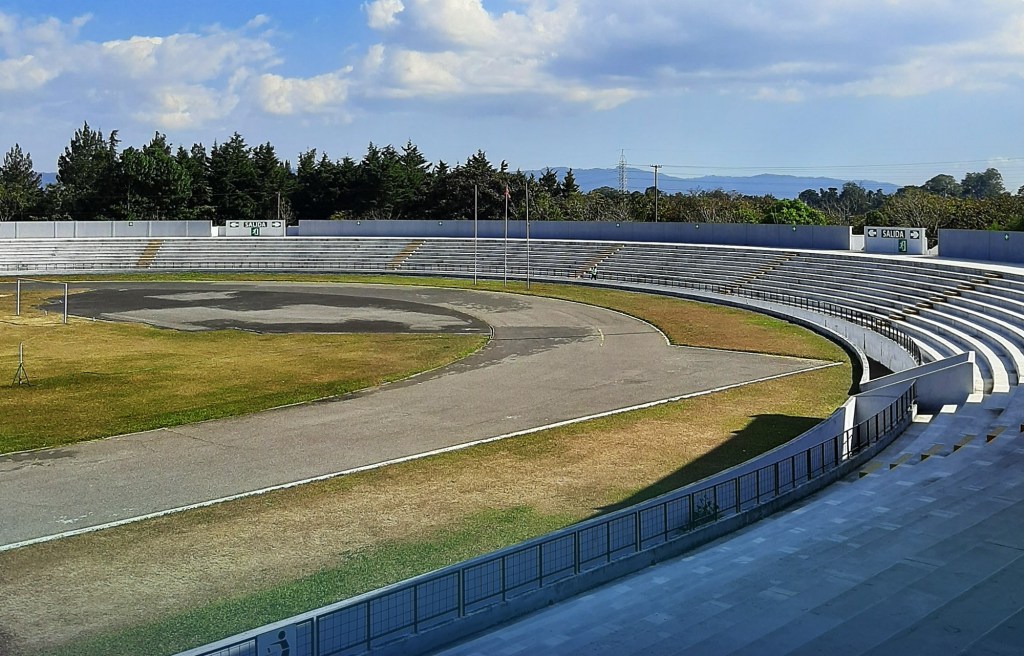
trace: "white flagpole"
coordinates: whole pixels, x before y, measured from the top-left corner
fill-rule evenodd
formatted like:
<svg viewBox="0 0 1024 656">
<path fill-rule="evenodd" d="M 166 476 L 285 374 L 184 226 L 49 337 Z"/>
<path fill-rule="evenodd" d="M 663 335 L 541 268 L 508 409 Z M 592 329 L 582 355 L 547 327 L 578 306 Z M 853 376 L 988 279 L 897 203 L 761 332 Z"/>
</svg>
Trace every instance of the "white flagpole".
<svg viewBox="0 0 1024 656">
<path fill-rule="evenodd" d="M 530 235 L 529 212 L 529 184 L 527 179 L 526 186 L 526 211 L 525 215 L 526 223 L 526 235 L 527 257 L 526 282 L 527 290 L 530 290 Z"/>
<path fill-rule="evenodd" d="M 507 287 L 508 267 L 508 211 L 509 189 L 506 182 L 505 191 L 505 206 L 504 229 L 504 270 L 503 285 Z"/>
<path fill-rule="evenodd" d="M 474 279 L 473 277 L 475 287 L 478 281 L 478 186 L 474 184 Z"/>
</svg>

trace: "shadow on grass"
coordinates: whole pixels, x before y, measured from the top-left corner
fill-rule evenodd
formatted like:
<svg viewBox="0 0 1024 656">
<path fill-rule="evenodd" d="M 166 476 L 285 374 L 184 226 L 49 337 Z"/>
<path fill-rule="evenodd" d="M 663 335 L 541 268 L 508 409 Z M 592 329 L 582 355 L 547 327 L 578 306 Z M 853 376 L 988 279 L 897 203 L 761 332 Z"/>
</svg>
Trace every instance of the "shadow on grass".
<svg viewBox="0 0 1024 656">
<path fill-rule="evenodd" d="M 755 415 L 752 420 L 744 429 L 733 433 L 727 441 L 668 475 L 617 503 L 598 508 L 599 514 L 617 511 L 672 491 L 749 460 L 786 442 L 820 423 L 823 419 L 773 414 Z"/>
</svg>

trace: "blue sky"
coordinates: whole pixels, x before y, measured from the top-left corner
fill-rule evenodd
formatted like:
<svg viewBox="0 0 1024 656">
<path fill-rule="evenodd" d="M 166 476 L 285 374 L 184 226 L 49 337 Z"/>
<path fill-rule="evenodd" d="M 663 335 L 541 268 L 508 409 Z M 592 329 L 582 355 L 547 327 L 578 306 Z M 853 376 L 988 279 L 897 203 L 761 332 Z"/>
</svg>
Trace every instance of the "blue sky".
<svg viewBox="0 0 1024 656">
<path fill-rule="evenodd" d="M 411 139 L 429 159 L 454 163 L 483 148 L 494 163 L 506 159 L 514 169 L 615 167 L 621 150 L 632 167 L 660 163 L 670 175 L 785 173 L 919 183 L 934 175 L 1000 168 L 1011 191 L 1024 184 L 1024 0 L 501 0 L 314 0 L 291 2 L 217 0 L 50 2 L 0 1 L 0 149 L 17 143 L 32 154 L 37 170 L 55 170 L 57 157 L 84 120 L 105 132 L 118 130 L 124 145 L 142 145 L 158 130 L 176 144 L 221 142 L 238 130 L 250 144 L 269 141 L 289 160 L 308 148 L 360 158 L 369 142 L 400 145 Z"/>
</svg>

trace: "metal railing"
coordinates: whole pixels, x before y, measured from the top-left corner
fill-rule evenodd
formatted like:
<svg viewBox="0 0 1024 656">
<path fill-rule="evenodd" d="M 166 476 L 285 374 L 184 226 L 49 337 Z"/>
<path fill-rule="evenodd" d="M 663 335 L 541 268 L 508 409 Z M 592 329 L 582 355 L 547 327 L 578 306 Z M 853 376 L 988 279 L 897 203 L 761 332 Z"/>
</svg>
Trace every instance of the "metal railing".
<svg viewBox="0 0 1024 656">
<path fill-rule="evenodd" d="M 475 274 L 491 278 L 507 276 L 517 278 L 585 279 L 590 276 L 581 270 L 582 266 L 552 267 L 497 266 L 487 263 L 478 265 L 440 262 L 417 264 L 404 262 L 397 266 L 385 262 L 327 261 L 320 259 L 296 260 L 230 260 L 175 261 L 164 263 L 150 270 L 222 271 L 227 270 L 280 271 L 311 271 L 355 273 L 405 273 L 422 274 L 437 273 L 469 276 Z M 689 289 L 742 297 L 793 306 L 840 318 L 873 331 L 894 342 L 907 351 L 917 364 L 924 364 L 923 353 L 913 337 L 886 319 L 842 305 L 795 294 L 738 288 L 736 283 L 697 281 L 669 275 L 655 275 L 611 270 L 600 272 L 600 280 Z M 3 264 L 1 271 L 25 271 L 138 270 L 137 264 L 122 262 L 110 263 L 53 262 L 30 266 Z"/>
<path fill-rule="evenodd" d="M 849 322 L 869 329 L 894 342 L 907 351 L 918 365 L 924 362 L 922 351 L 916 341 L 909 334 L 893 325 L 890 321 L 849 307 L 802 296 L 758 290 L 745 290 L 741 289 L 730 292 L 738 296 L 793 306 L 840 318 Z"/>
<path fill-rule="evenodd" d="M 875 416 L 847 430 L 790 455 L 779 457 L 776 451 L 761 456 L 767 463 L 712 484 L 699 482 L 653 500 L 577 524 L 530 541 L 402 582 L 289 620 L 287 624 L 296 639 L 296 656 L 360 653 L 471 614 L 662 545 L 718 522 L 745 513 L 798 491 L 801 487 L 833 472 L 881 440 L 893 439 L 912 421 L 916 392 L 913 385 Z M 256 656 L 258 632 L 187 653 L 197 656 Z"/>
</svg>

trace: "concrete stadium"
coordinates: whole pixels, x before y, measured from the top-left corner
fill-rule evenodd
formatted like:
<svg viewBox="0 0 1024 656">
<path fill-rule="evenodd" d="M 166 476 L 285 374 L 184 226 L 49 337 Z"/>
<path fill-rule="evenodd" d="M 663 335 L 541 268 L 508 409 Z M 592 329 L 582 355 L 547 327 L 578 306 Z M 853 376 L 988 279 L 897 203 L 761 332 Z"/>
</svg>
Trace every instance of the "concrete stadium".
<svg viewBox="0 0 1024 656">
<path fill-rule="evenodd" d="M 649 653 L 900 653 L 1016 653 L 1021 643 L 1022 494 L 1019 437 L 1024 415 L 1018 384 L 1024 357 L 1024 272 L 1014 266 L 927 257 L 894 257 L 825 250 L 614 241 L 435 238 L 423 237 L 100 238 L 0 239 L 0 269 L 18 277 L 46 273 L 198 270 L 396 272 L 557 280 L 672 295 L 751 309 L 799 322 L 845 343 L 860 366 L 859 393 L 832 418 L 784 448 L 695 486 L 544 538 L 202 648 L 188 654 L 256 654 L 283 632 L 296 654 L 371 653 Z M 731 377 L 731 363 L 702 365 L 728 375 L 684 389 L 671 386 L 673 368 L 649 379 L 646 393 L 625 399 L 611 385 L 602 406 L 564 409 L 560 416 L 528 417 L 511 432 L 783 373 L 758 366 Z M 629 366 L 656 372 L 654 340 L 606 316 L 574 326 L 599 325 L 620 336 L 621 358 L 590 374 L 598 377 Z M 148 514 L 188 506 L 200 500 L 287 481 L 237 483 L 150 508 Z M 467 301 L 447 297 L 418 300 L 445 310 L 459 328 L 476 328 Z M 9 545 L 50 537 L 54 532 L 42 524 L 4 535 Z M 412 454 L 372 453 L 352 463 L 327 463 L 333 471 Z M 581 346 L 593 333 L 541 335 Z M 895 374 L 871 378 L 876 362 Z M 4 518 L 4 531 L 20 522 L 13 512 Z M 711 517 L 695 510 L 713 497 Z M 97 525 L 128 519 L 113 513 Z M 561 357 L 582 361 L 568 346 Z M 521 381 L 531 380 L 538 371 L 523 371 Z M 121 308 L 126 315 L 153 308 Z M 160 293 L 196 293 L 183 288 Z"/>
</svg>

